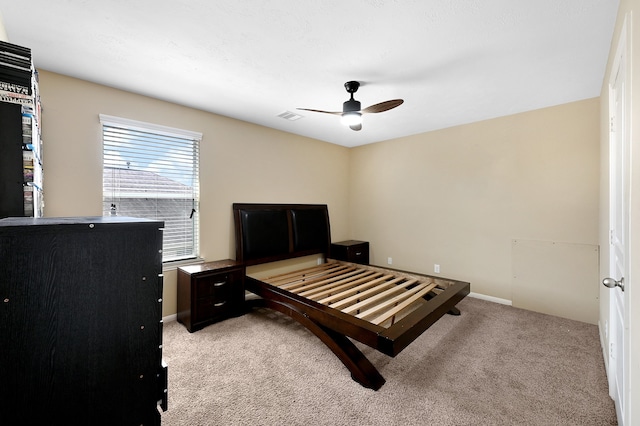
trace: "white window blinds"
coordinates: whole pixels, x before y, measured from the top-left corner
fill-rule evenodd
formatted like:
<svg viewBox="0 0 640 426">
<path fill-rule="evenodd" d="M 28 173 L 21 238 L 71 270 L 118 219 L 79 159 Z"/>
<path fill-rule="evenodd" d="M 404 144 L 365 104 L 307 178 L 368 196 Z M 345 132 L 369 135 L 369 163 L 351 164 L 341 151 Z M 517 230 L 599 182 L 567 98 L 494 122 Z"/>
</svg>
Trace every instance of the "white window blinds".
<svg viewBox="0 0 640 426">
<path fill-rule="evenodd" d="M 198 257 L 199 223 L 199 168 L 199 145 L 202 135 L 198 133 L 104 115 L 100 115 L 103 132 L 103 214 L 145 218 L 164 221 L 165 225 L 163 236 L 163 258 L 164 262 Z"/>
</svg>

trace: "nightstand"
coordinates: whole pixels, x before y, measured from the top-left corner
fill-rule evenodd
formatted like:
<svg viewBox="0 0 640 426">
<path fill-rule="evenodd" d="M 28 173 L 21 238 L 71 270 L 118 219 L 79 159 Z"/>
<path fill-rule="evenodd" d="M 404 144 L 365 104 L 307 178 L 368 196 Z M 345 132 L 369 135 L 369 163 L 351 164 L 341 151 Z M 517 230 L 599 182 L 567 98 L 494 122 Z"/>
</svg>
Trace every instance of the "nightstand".
<svg viewBox="0 0 640 426">
<path fill-rule="evenodd" d="M 369 242 L 354 240 L 349 240 L 338 242 L 331 244 L 331 248 L 330 257 L 337 260 L 368 265 L 369 263 Z"/>
<path fill-rule="evenodd" d="M 244 302 L 244 284 L 245 268 L 242 263 L 227 259 L 194 265 L 178 267 L 177 290 L 177 320 L 186 326 L 189 332 L 194 332 L 210 324 L 224 319 L 242 314 Z"/>
</svg>

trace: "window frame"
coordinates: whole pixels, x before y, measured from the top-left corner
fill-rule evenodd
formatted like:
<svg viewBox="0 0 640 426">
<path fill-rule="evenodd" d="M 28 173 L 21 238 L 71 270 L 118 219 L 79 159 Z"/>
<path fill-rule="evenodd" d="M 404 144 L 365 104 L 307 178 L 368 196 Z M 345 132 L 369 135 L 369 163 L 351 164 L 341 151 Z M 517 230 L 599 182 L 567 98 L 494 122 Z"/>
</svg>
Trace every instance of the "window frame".
<svg viewBox="0 0 640 426">
<path fill-rule="evenodd" d="M 163 267 L 169 267 L 202 262 L 200 255 L 200 229 L 199 206 L 200 202 L 199 171 L 200 156 L 199 151 L 202 138 L 202 133 L 151 123 L 103 114 L 99 114 L 99 118 L 101 126 L 102 158 L 102 164 L 103 182 L 102 186 L 103 216 L 108 214 L 104 208 L 105 198 L 104 187 L 105 157 L 105 126 L 141 132 L 150 133 L 156 135 L 191 140 L 195 144 L 195 148 L 197 155 L 194 173 L 195 182 L 193 192 L 195 203 L 196 224 L 193 232 L 194 254 L 186 258 L 171 259 L 163 260 Z"/>
</svg>

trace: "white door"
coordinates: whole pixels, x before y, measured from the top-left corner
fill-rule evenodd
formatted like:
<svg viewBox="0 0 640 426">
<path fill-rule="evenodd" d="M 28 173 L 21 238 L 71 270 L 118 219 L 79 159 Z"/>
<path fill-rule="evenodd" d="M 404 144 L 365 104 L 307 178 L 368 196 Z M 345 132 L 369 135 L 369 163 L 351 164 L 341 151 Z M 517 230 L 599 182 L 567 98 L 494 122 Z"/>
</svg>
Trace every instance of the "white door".
<svg viewBox="0 0 640 426">
<path fill-rule="evenodd" d="M 625 280 L 628 275 L 629 197 L 629 151 L 630 143 L 628 121 L 629 113 L 625 90 L 626 86 L 626 31 L 623 29 L 613 69 L 610 94 L 610 114 L 611 120 L 610 147 L 610 264 L 608 277 L 603 281 L 604 285 L 611 288 L 610 301 L 609 328 L 610 343 L 609 354 L 609 375 L 610 393 L 615 402 L 619 425 L 624 425 L 628 409 L 626 405 L 628 360 L 628 325 L 625 288 L 628 284 Z"/>
</svg>

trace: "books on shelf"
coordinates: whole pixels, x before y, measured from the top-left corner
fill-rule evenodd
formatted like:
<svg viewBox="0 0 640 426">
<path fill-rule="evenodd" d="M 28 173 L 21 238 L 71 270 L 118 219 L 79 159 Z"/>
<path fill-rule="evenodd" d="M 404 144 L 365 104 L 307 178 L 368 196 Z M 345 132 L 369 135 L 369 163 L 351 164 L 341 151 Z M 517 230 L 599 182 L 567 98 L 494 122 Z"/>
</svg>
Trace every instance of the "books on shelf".
<svg viewBox="0 0 640 426">
<path fill-rule="evenodd" d="M 33 105 L 33 76 L 34 72 L 30 49 L 0 41 L 0 101 L 7 102 Z"/>
</svg>

